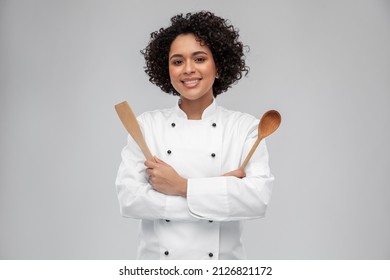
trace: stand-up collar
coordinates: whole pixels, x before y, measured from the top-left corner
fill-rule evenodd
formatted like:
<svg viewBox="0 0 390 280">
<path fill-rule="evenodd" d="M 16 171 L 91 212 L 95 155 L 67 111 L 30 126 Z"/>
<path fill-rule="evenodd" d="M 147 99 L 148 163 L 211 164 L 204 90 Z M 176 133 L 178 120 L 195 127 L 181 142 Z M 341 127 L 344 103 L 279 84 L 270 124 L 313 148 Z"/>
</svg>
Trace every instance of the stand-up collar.
<svg viewBox="0 0 390 280">
<path fill-rule="evenodd" d="M 203 119 L 207 118 L 211 116 L 215 113 L 217 106 L 217 104 L 215 98 L 213 98 L 213 102 L 203 111 L 201 119 Z M 179 117 L 187 119 L 187 114 L 179 107 L 180 98 L 176 103 L 175 109 L 176 113 Z"/>
</svg>

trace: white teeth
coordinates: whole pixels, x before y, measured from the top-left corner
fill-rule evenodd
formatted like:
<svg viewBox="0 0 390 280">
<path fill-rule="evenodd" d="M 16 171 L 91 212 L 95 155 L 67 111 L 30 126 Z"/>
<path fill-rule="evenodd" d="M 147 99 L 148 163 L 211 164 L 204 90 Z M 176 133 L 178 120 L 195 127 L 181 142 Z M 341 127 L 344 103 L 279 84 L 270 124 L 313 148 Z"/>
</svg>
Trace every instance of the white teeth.
<svg viewBox="0 0 390 280">
<path fill-rule="evenodd" d="M 195 84 L 199 81 L 197 80 L 191 80 L 189 81 L 183 81 L 183 83 L 187 85 Z"/>
</svg>

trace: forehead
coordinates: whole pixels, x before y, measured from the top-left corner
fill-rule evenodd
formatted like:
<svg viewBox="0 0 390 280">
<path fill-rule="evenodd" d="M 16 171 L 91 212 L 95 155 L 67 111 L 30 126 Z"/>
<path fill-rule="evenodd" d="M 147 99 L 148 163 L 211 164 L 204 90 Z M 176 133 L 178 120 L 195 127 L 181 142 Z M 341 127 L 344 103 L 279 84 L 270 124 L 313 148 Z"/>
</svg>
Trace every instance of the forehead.
<svg viewBox="0 0 390 280">
<path fill-rule="evenodd" d="M 190 33 L 191 34 L 181 34 L 176 37 L 172 43 L 170 49 L 170 54 L 178 53 L 181 54 L 192 53 L 198 51 L 203 51 L 207 53 L 211 53 L 211 52 L 208 46 L 202 43 L 202 41 L 197 40 L 197 39 L 194 34 Z"/>
</svg>

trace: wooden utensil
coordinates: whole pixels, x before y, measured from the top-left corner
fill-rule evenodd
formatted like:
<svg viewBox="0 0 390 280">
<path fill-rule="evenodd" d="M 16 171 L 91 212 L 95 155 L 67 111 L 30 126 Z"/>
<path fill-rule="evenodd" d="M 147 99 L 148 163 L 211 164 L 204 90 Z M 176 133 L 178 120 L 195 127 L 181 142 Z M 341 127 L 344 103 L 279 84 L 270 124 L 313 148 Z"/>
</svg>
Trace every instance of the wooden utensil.
<svg viewBox="0 0 390 280">
<path fill-rule="evenodd" d="M 128 132 L 139 146 L 144 155 L 147 160 L 155 161 L 146 143 L 143 135 L 137 120 L 127 101 L 122 102 L 115 105 L 115 109 L 121 121 Z"/>
<path fill-rule="evenodd" d="M 240 169 L 244 170 L 249 161 L 256 149 L 260 143 L 260 141 L 271 134 L 275 131 L 276 131 L 279 126 L 281 122 L 281 115 L 275 110 L 270 110 L 263 114 L 258 126 L 258 137 L 248 154 L 240 168 Z"/>
</svg>

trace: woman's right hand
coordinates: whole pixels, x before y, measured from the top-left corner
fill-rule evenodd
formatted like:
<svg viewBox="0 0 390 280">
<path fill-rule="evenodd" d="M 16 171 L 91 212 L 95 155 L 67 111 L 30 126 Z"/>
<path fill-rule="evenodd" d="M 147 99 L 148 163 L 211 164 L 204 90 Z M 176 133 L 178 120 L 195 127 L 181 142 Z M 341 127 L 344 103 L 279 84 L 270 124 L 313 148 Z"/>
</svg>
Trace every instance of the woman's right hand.
<svg viewBox="0 0 390 280">
<path fill-rule="evenodd" d="M 187 191 L 187 179 L 183 178 L 177 173 L 173 167 L 161 160 L 155 156 L 154 158 L 155 162 L 148 160 L 146 160 L 144 164 L 147 167 L 146 172 L 149 176 L 149 181 L 155 190 L 168 195 L 178 195 L 186 197 Z"/>
</svg>

